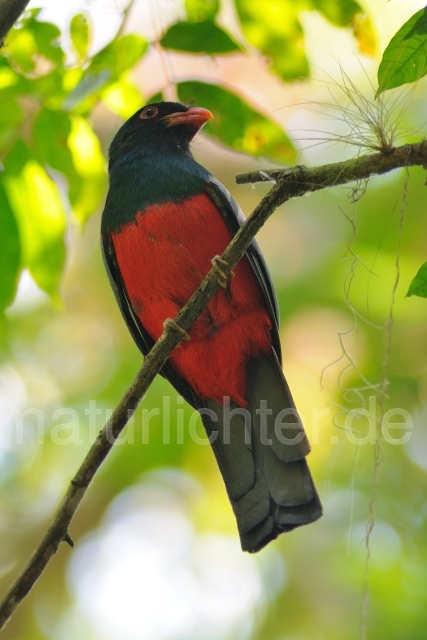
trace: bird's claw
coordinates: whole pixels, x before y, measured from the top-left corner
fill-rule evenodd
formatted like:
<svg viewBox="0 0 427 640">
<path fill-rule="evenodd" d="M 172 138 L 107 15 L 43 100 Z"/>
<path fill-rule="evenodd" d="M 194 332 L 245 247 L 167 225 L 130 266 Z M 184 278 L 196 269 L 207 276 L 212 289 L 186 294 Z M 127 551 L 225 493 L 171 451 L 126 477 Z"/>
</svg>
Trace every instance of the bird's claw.
<svg viewBox="0 0 427 640">
<path fill-rule="evenodd" d="M 190 341 L 190 335 L 182 328 L 172 319 L 169 318 L 165 320 L 163 324 L 164 328 L 168 328 L 169 327 L 181 334 L 183 340 Z"/>
<path fill-rule="evenodd" d="M 64 535 L 63 540 L 65 542 L 72 548 L 74 547 L 74 542 L 70 536 L 68 532 Z"/>
<path fill-rule="evenodd" d="M 213 266 L 216 270 L 219 277 L 218 280 L 219 285 L 223 288 L 227 288 L 227 277 L 220 267 L 220 265 L 225 265 L 229 264 L 218 255 L 216 255 L 211 261 Z M 229 277 L 234 278 L 235 276 L 234 271 L 230 271 Z"/>
</svg>

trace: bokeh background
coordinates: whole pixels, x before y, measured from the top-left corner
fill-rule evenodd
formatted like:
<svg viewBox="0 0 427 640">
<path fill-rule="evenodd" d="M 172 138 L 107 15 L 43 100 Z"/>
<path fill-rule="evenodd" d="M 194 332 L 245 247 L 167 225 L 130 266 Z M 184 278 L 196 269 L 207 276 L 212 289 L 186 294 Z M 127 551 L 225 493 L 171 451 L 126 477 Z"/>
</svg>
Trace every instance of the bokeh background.
<svg viewBox="0 0 427 640">
<path fill-rule="evenodd" d="M 64 544 L 2 634 L 12 640 L 336 640 L 360 638 L 424 640 L 427 620 L 427 511 L 425 492 L 427 465 L 427 306 L 422 298 L 405 298 L 410 282 L 427 255 L 425 228 L 425 170 L 411 169 L 372 179 L 368 184 L 330 189 L 285 204 L 258 234 L 276 286 L 280 307 L 284 370 L 314 447 L 309 460 L 324 506 L 324 517 L 315 524 L 283 536 L 254 557 L 241 553 L 235 523 L 212 452 L 203 440 L 202 425 L 164 379 L 157 377 L 130 425 L 98 473 L 72 525 L 73 551 Z M 124 119 L 161 90 L 166 99 L 176 98 L 176 83 L 200 81 L 223 87 L 282 127 L 298 152 L 296 156 L 283 133 L 283 154 L 299 164 L 323 164 L 359 154 L 358 146 L 314 140 L 351 134 L 340 106 L 349 104 L 342 84 L 350 81 L 374 104 L 376 70 L 382 53 L 393 34 L 423 3 L 373 0 L 361 3 L 372 25 L 357 39 L 349 26 L 337 27 L 321 13 L 334 4 L 349 8 L 352 3 L 289 3 L 268 1 L 262 10 L 278 28 L 297 11 L 305 38 L 294 46 L 307 52 L 310 78 L 295 80 L 291 71 L 272 69 L 274 61 L 246 41 L 232 1 L 222 3 L 218 21 L 245 50 L 215 56 L 175 52 L 159 44 L 162 34 L 186 12 L 177 0 L 139 0 L 124 14 L 126 3 L 110 0 L 80 2 L 32 2 L 29 8 L 44 7 L 38 19 L 57 25 L 65 58 L 61 90 L 42 54 L 33 67 L 25 62 L 36 53 L 22 27 L 1 52 L 0 86 L 16 75 L 21 96 L 4 97 L 0 125 L 7 195 L 21 215 L 35 216 L 23 235 L 35 238 L 38 217 L 52 214 L 51 237 L 65 237 L 66 263 L 57 248 L 37 263 L 37 241 L 27 257 L 34 270 L 21 273 L 17 295 L 1 323 L 0 411 L 0 582 L 4 593 L 44 532 L 78 465 L 140 366 L 142 360 L 122 321 L 103 269 L 99 244 L 100 216 L 107 186 L 104 160 L 110 140 Z M 194 156 L 226 185 L 248 214 L 268 190 L 268 185 L 236 186 L 233 176 L 250 168 L 270 168 L 277 149 L 265 153 L 248 138 L 240 146 L 260 157 L 249 157 L 212 138 L 208 128 L 193 144 Z M 100 93 L 93 90 L 96 74 L 76 92 L 77 76 L 118 32 L 137 34 L 151 44 L 138 63 Z M 401 116 L 399 142 L 418 140 L 424 133 L 426 83 L 422 81 L 385 99 Z M 49 204 L 34 201 L 22 180 L 23 170 L 38 173 L 27 154 L 34 143 L 55 181 Z M 89 49 L 77 24 L 73 43 L 69 34 L 72 18 L 83 13 L 90 30 Z M 74 165 L 66 180 L 61 172 L 61 144 L 71 149 Z M 386 412 L 389 423 L 395 424 L 378 446 L 378 421 Z M 190 88 L 201 107 L 212 108 L 208 93 L 194 85 Z M 241 115 L 220 110 L 227 135 Z M 63 123 L 65 110 L 74 110 L 72 135 Z M 51 212 L 56 197 L 65 213 L 63 222 Z M 367 551 L 366 533 L 369 522 L 374 525 Z"/>
</svg>

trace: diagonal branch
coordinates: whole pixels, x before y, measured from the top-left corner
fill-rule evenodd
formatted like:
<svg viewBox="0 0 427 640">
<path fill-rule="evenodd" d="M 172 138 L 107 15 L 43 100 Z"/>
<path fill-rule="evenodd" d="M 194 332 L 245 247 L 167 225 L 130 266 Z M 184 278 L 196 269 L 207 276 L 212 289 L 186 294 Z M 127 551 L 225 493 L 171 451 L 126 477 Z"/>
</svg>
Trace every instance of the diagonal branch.
<svg viewBox="0 0 427 640">
<path fill-rule="evenodd" d="M 68 532 L 70 524 L 86 492 L 91 481 L 144 396 L 151 383 L 173 350 L 183 337 L 182 329 L 187 332 L 206 306 L 218 287 L 217 271 L 214 267 L 206 276 L 196 291 L 172 322 L 166 323 L 164 332 L 149 353 L 131 385 L 89 451 L 62 501 L 50 526 L 30 560 L 0 605 L 0 630 L 5 625 L 22 599 L 28 594 L 63 540 L 73 545 Z M 236 176 L 239 183 L 270 180 L 276 182 L 238 232 L 224 252 L 222 258 L 227 264 L 221 264 L 221 269 L 227 277 L 244 254 L 256 234 L 276 208 L 291 198 L 300 196 L 308 192 L 368 178 L 372 175 L 385 173 L 395 168 L 419 165 L 427 168 L 427 142 L 423 142 L 399 147 L 386 154 L 377 153 L 342 162 L 313 168 L 297 167 L 287 170 L 274 170 L 266 172 L 252 172 Z"/>
<path fill-rule="evenodd" d="M 3 45 L 3 41 L 14 24 L 19 18 L 25 9 L 29 2 L 29 0 L 0 0 L 0 47 Z"/>
</svg>

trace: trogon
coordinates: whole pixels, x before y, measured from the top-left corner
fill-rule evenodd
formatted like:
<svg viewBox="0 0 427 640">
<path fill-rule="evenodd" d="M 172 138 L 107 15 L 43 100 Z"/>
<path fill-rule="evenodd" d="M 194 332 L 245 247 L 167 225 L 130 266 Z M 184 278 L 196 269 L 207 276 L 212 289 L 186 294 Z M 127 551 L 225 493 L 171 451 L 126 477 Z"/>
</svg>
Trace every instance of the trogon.
<svg viewBox="0 0 427 640">
<path fill-rule="evenodd" d="M 228 280 L 221 279 L 221 265 L 216 262 L 221 286 L 189 332 L 189 340 L 182 340 L 160 372 L 190 404 L 199 411 L 214 451 L 237 522 L 243 551 L 256 552 L 281 533 L 312 522 L 321 517 L 322 509 L 306 460 L 310 446 L 282 371 L 277 302 L 272 282 L 258 243 L 254 240 Z M 104 260 L 112 287 L 123 316 L 139 349 L 146 354 L 163 332 L 165 319 L 173 319 L 211 268 L 214 257 L 221 255 L 244 220 L 243 214 L 224 186 L 193 158 L 189 147 L 194 136 L 212 116 L 208 110 L 175 102 L 157 102 L 139 109 L 116 133 L 109 150 L 109 168 L 110 186 L 102 218 L 101 236 Z"/>
</svg>

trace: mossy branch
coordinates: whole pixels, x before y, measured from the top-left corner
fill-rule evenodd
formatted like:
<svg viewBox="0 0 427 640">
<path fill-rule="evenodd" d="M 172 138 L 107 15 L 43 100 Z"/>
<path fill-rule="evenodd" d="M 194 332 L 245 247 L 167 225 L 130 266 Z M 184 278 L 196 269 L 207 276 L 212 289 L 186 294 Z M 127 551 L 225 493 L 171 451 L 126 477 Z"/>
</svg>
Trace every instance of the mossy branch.
<svg viewBox="0 0 427 640">
<path fill-rule="evenodd" d="M 236 182 L 240 184 L 282 180 L 286 197 L 283 201 L 325 188 L 336 186 L 382 174 L 401 167 L 422 166 L 427 170 L 427 141 L 395 147 L 388 151 L 365 155 L 345 161 L 311 168 L 301 166 L 289 169 L 277 169 L 262 171 L 252 171 L 236 175 Z"/>
<path fill-rule="evenodd" d="M 207 305 L 218 287 L 218 273 L 215 266 L 206 276 L 196 291 L 172 322 L 166 323 L 164 332 L 144 360 L 143 364 L 129 388 L 89 451 L 62 501 L 50 526 L 30 560 L 0 605 L 0 630 L 4 626 L 18 605 L 34 585 L 57 550 L 62 540 L 73 546 L 69 533 L 69 526 L 93 478 L 142 399 L 153 380 L 171 353 Z M 427 143 L 423 141 L 395 148 L 385 153 L 377 153 L 338 163 L 312 168 L 298 166 L 291 169 L 248 172 L 237 176 L 237 183 L 260 182 L 271 179 L 275 183 L 233 239 L 222 255 L 221 269 L 227 277 L 242 257 L 258 231 L 273 212 L 286 201 L 313 191 L 345 184 L 387 172 L 393 169 L 417 165 L 427 168 Z"/>
</svg>

